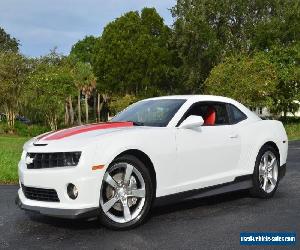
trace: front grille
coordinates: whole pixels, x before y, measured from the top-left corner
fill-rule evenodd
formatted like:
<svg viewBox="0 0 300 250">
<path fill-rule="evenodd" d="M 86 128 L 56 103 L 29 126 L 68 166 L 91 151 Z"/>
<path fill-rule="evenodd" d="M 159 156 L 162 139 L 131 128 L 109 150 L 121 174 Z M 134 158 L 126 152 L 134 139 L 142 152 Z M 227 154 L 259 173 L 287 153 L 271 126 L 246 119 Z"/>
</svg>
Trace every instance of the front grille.
<svg viewBox="0 0 300 250">
<path fill-rule="evenodd" d="M 27 187 L 22 184 L 22 190 L 24 194 L 27 199 L 40 201 L 55 202 L 59 202 L 59 199 L 57 193 L 54 189 L 46 189 L 30 187 Z"/>
<path fill-rule="evenodd" d="M 27 157 L 31 163 L 27 163 L 27 168 L 30 169 L 34 169 L 49 168 L 58 167 L 75 166 L 78 164 L 81 154 L 81 152 L 60 152 L 56 153 L 27 153 L 26 159 Z"/>
</svg>

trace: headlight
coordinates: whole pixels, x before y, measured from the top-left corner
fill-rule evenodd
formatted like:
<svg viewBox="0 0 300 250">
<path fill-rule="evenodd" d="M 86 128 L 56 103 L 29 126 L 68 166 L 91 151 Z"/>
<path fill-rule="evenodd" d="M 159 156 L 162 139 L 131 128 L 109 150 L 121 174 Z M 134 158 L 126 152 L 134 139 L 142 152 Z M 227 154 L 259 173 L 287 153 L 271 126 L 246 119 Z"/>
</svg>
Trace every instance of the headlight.
<svg viewBox="0 0 300 250">
<path fill-rule="evenodd" d="M 27 163 L 27 168 L 30 169 L 51 168 L 56 167 L 77 166 L 79 162 L 81 156 L 81 152 L 59 152 L 55 153 L 27 153 L 26 159 Z"/>
</svg>

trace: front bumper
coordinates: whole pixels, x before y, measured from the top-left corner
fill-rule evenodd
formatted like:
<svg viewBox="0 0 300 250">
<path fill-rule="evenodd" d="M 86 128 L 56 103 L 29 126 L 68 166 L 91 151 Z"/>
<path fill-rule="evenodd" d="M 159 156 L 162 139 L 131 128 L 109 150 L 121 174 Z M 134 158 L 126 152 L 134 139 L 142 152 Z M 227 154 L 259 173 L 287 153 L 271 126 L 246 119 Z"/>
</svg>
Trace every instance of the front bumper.
<svg viewBox="0 0 300 250">
<path fill-rule="evenodd" d="M 99 208 L 99 202 L 100 192 L 103 175 L 105 171 L 93 171 L 91 166 L 94 166 L 93 157 L 87 153 L 82 156 L 79 165 L 75 167 L 61 167 L 45 169 L 28 169 L 23 158 L 19 163 L 19 176 L 20 188 L 18 191 L 17 203 L 21 209 L 35 211 L 45 215 L 67 218 L 73 218 L 92 217 Z M 23 185 L 28 188 L 49 189 L 55 190 L 58 198 L 58 202 L 53 202 L 34 199 L 30 199 L 30 197 L 26 197 L 21 187 Z M 74 200 L 69 197 L 67 191 L 67 187 L 70 183 L 74 184 L 78 190 L 78 197 Z"/>
<path fill-rule="evenodd" d="M 15 202 L 21 209 L 28 211 L 36 212 L 44 215 L 62 218 L 73 219 L 90 218 L 95 217 L 99 215 L 99 208 L 97 207 L 93 208 L 73 209 L 64 209 L 54 208 L 35 206 L 30 206 L 25 204 L 21 202 L 19 196 L 17 196 Z"/>
</svg>

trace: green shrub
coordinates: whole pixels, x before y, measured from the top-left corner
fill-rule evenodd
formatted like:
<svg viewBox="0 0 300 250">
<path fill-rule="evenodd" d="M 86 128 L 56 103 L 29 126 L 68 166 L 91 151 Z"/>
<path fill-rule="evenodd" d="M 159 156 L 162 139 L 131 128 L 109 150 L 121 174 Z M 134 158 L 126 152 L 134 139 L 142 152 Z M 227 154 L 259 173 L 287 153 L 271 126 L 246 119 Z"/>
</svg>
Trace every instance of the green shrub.
<svg viewBox="0 0 300 250">
<path fill-rule="evenodd" d="M 284 126 L 286 130 L 289 140 L 299 140 L 300 138 L 300 122 L 296 122 L 292 123 L 285 123 Z"/>
<path fill-rule="evenodd" d="M 0 134 L 6 134 L 10 131 L 9 130 L 7 123 L 3 121 L 1 121 L 0 124 Z"/>
<path fill-rule="evenodd" d="M 13 133 L 16 135 L 23 137 L 33 137 L 46 132 L 50 130 L 48 127 L 43 126 L 34 124 L 30 125 L 25 124 L 18 121 L 16 121 L 15 124 L 15 128 L 13 129 Z M 9 127 L 8 127 L 7 123 L 2 121 L 1 123 L 0 121 L 0 134 L 6 134 L 10 133 Z"/>
<path fill-rule="evenodd" d="M 113 97 L 109 105 L 110 110 L 113 115 L 114 115 L 121 111 L 130 105 L 138 100 L 135 96 L 126 94 L 125 96 L 121 97 Z"/>
</svg>

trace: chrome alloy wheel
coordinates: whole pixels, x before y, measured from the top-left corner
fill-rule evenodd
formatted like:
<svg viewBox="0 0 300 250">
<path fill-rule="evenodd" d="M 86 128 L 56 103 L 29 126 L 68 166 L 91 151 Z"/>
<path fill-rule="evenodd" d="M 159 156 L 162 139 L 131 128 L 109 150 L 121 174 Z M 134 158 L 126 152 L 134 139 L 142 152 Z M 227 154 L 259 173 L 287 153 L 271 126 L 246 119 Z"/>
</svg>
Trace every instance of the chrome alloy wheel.
<svg viewBox="0 0 300 250">
<path fill-rule="evenodd" d="M 273 152 L 269 151 L 266 151 L 261 158 L 260 164 L 259 167 L 259 177 L 260 187 L 267 193 L 271 193 L 274 189 L 276 186 L 278 178 L 278 162 L 276 157 Z"/>
<path fill-rule="evenodd" d="M 110 219 L 117 223 L 126 223 L 131 221 L 138 217 L 143 208 L 145 201 L 146 193 L 145 182 L 141 174 L 135 167 L 128 163 L 120 162 L 112 166 L 104 175 L 103 180 L 100 197 L 100 204 L 103 211 Z"/>
</svg>

